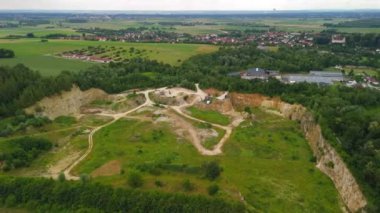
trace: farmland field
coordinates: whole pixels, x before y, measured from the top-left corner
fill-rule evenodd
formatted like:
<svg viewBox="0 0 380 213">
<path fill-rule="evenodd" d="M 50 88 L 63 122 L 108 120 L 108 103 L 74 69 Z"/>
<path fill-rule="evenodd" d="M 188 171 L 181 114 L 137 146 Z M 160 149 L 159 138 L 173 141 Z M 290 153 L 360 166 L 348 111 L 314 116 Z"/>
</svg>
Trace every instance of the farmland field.
<svg viewBox="0 0 380 213">
<path fill-rule="evenodd" d="M 58 33 L 60 34 L 75 35 L 79 35 L 79 33 L 76 33 L 74 29 L 70 28 L 61 28 L 63 27 L 57 28 L 46 28 L 46 26 L 42 25 L 34 27 L 29 27 L 25 26 L 16 28 L 0 28 L 0 38 L 3 38 L 10 35 L 24 36 L 28 33 L 33 33 L 35 37 L 45 36 L 49 34 L 54 34 Z"/>
<path fill-rule="evenodd" d="M 184 60 L 194 55 L 199 54 L 212 52 L 217 50 L 216 46 L 209 45 L 187 44 L 176 44 L 154 43 L 133 43 L 111 42 L 83 41 L 61 40 L 50 40 L 47 42 L 42 42 L 38 39 L 0 40 L 0 48 L 12 49 L 15 53 L 17 57 L 10 59 L 0 59 L 0 65 L 14 65 L 20 63 L 22 63 L 31 68 L 39 71 L 44 75 L 58 75 L 62 70 L 77 71 L 92 66 L 94 63 L 65 59 L 56 57 L 55 54 L 61 53 L 67 51 L 85 48 L 89 46 L 111 46 L 128 48 L 132 47 L 147 51 L 147 57 L 150 59 L 156 60 L 173 65 L 179 65 Z"/>
</svg>

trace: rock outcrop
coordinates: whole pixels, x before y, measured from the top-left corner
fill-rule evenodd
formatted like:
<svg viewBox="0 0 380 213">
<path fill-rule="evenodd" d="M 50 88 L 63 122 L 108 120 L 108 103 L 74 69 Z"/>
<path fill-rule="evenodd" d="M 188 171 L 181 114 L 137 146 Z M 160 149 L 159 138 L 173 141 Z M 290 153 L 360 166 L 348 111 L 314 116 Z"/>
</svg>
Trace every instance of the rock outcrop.
<svg viewBox="0 0 380 213">
<path fill-rule="evenodd" d="M 340 156 L 335 150 L 324 138 L 320 127 L 314 119 L 312 114 L 304 107 L 300 105 L 294 105 L 283 102 L 279 99 L 272 99 L 256 94 L 245 94 L 231 93 L 230 97 L 233 107 L 242 108 L 246 106 L 261 107 L 278 110 L 283 116 L 289 119 L 298 121 L 306 137 L 317 160 L 317 166 L 320 170 L 331 178 L 335 185 L 345 205 L 350 212 L 357 212 L 363 209 L 368 204 L 356 181 L 352 174 Z"/>
<path fill-rule="evenodd" d="M 98 99 L 104 99 L 108 96 L 103 90 L 97 89 L 90 89 L 85 91 L 81 91 L 79 87 L 73 85 L 73 88 L 69 91 L 62 92 L 61 94 L 52 96 L 50 97 L 46 97 L 41 100 L 34 105 L 30 107 L 25 109 L 25 112 L 29 114 L 36 114 L 48 117 L 50 119 L 54 119 L 57 117 L 67 115 L 76 115 L 80 113 L 80 109 L 81 107 L 90 103 Z"/>
</svg>

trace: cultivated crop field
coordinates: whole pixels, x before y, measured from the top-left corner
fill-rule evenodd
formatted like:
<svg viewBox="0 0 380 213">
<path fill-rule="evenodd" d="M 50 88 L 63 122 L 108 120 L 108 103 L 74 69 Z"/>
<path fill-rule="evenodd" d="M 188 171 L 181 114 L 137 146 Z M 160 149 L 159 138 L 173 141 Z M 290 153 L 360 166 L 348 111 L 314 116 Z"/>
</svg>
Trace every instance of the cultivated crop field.
<svg viewBox="0 0 380 213">
<path fill-rule="evenodd" d="M 58 75 L 62 70 L 75 71 L 87 68 L 95 64 L 94 63 L 81 61 L 82 60 L 71 60 L 58 57 L 55 55 L 63 52 L 86 48 L 89 46 L 115 47 L 129 49 L 132 47 L 137 49 L 146 50 L 145 56 L 150 59 L 159 61 L 173 65 L 179 65 L 181 62 L 194 55 L 213 52 L 217 50 L 216 46 L 209 45 L 187 44 L 146 43 L 133 43 L 111 42 L 85 41 L 61 40 L 50 40 L 47 42 L 43 42 L 39 39 L 30 39 L 8 40 L 0 40 L 0 48 L 12 49 L 15 53 L 17 57 L 10 59 L 1 59 L 0 62 L 3 65 L 14 65 L 20 63 L 22 63 L 31 68 L 40 71 L 42 75 Z"/>
</svg>

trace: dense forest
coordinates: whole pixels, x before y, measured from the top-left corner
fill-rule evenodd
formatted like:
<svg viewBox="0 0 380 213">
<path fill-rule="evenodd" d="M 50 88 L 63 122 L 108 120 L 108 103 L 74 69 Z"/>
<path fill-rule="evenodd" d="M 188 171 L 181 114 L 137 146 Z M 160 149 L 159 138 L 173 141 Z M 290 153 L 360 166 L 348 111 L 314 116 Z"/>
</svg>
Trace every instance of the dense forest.
<svg viewBox="0 0 380 213">
<path fill-rule="evenodd" d="M 19 110 L 31 105 L 44 97 L 58 93 L 62 91 L 71 89 L 73 81 L 71 74 L 64 72 L 57 77 L 42 77 L 38 72 L 30 70 L 30 69 L 22 65 L 18 65 L 13 67 L 0 67 L 0 118 L 9 115 L 13 115 Z"/>
<path fill-rule="evenodd" d="M 241 203 L 233 202 L 229 202 L 215 198 L 208 198 L 204 196 L 193 196 L 174 193 L 170 194 L 158 192 L 146 192 L 135 190 L 114 189 L 110 186 L 106 186 L 84 181 L 80 182 L 57 181 L 41 178 L 22 178 L 0 177 L 0 206 L 11 207 L 21 207 L 39 212 L 137 212 L 186 212 L 190 213 L 205 212 L 216 212 L 220 213 L 241 212 L 245 212 L 245 208 Z"/>
<path fill-rule="evenodd" d="M 113 93 L 121 92 L 129 89 L 179 85 L 192 89 L 195 83 L 199 83 L 203 87 L 213 87 L 219 89 L 247 93 L 256 92 L 271 96 L 277 96 L 290 103 L 300 103 L 312 111 L 323 130 L 323 134 L 340 153 L 350 167 L 370 201 L 368 208 L 369 213 L 379 211 L 380 199 L 380 93 L 374 90 L 362 88 L 350 88 L 338 85 L 322 87 L 315 84 L 300 83 L 302 84 L 287 85 L 273 79 L 267 82 L 242 80 L 238 78 L 227 77 L 227 73 L 253 67 L 260 67 L 288 72 L 304 72 L 310 70 L 322 69 L 339 64 L 343 65 L 350 64 L 364 65 L 368 63 L 374 63 L 375 67 L 380 67 L 378 56 L 370 55 L 366 56 L 367 61 L 363 62 L 361 54 L 347 54 L 345 49 L 330 50 L 335 52 L 321 51 L 317 49 L 280 48 L 277 52 L 267 52 L 259 50 L 254 46 L 222 48 L 217 52 L 193 57 L 186 61 L 179 67 L 174 67 L 154 61 L 136 58 L 126 63 L 111 63 L 107 65 L 96 66 L 76 73 L 65 72 L 54 78 L 45 78 L 21 65 L 12 68 L 0 67 L 0 116 L 14 115 L 16 111 L 32 104 L 41 98 L 70 88 L 73 83 L 77 84 L 83 89 L 94 87 L 103 89 L 108 92 Z"/>
<path fill-rule="evenodd" d="M 169 65 L 157 62 L 139 58 L 136 58 L 131 60 L 127 63 L 112 63 L 108 66 L 103 66 L 93 67 L 84 71 L 75 74 L 75 83 L 81 87 L 81 89 L 88 89 L 94 87 L 100 88 L 110 93 L 115 93 L 124 91 L 130 89 L 139 88 L 156 87 L 173 85 L 179 82 L 180 77 L 176 77 L 177 71 L 175 68 Z M 154 73 L 154 77 L 147 75 L 150 73 Z"/>
<path fill-rule="evenodd" d="M 30 165 L 32 161 L 38 157 L 42 153 L 47 151 L 51 149 L 53 145 L 50 141 L 40 138 L 35 138 L 25 137 L 23 138 L 7 141 L 4 148 L 0 151 L 0 168 L 4 171 L 8 171 L 17 168 L 26 167 Z"/>
<path fill-rule="evenodd" d="M 15 57 L 15 55 L 13 51 L 11 50 L 0 48 L 0 58 L 11 58 Z"/>
</svg>

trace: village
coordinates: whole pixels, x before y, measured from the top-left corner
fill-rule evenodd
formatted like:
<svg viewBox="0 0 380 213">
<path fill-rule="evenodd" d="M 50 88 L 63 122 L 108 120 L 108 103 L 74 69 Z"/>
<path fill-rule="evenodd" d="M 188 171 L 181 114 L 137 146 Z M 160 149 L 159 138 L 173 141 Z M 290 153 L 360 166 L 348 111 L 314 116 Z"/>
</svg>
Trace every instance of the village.
<svg viewBox="0 0 380 213">
<path fill-rule="evenodd" d="M 313 46 L 313 35 L 308 33 L 300 33 L 278 32 L 264 32 L 262 33 L 257 33 L 244 35 L 240 37 L 233 36 L 229 36 L 228 33 L 224 35 L 213 34 L 201 35 L 196 37 L 195 39 L 202 42 L 216 44 L 235 44 L 256 43 L 261 46 L 268 45 L 276 46 L 277 45 L 285 45 L 291 47 L 299 46 L 304 47 L 308 47 Z"/>
<path fill-rule="evenodd" d="M 314 33 L 284 32 L 271 32 L 269 31 L 259 32 L 225 31 L 219 34 L 214 33 L 212 34 L 192 35 L 187 33 L 177 33 L 168 31 L 152 30 L 145 29 L 108 30 L 96 29 L 79 29 L 76 31 L 82 33 L 82 35 L 60 36 L 56 38 L 62 39 L 79 40 L 104 41 L 135 42 L 154 42 L 177 43 L 202 43 L 219 45 L 217 44 L 241 44 L 256 43 L 259 45 L 285 45 L 291 47 L 310 47 L 314 45 Z"/>
</svg>

